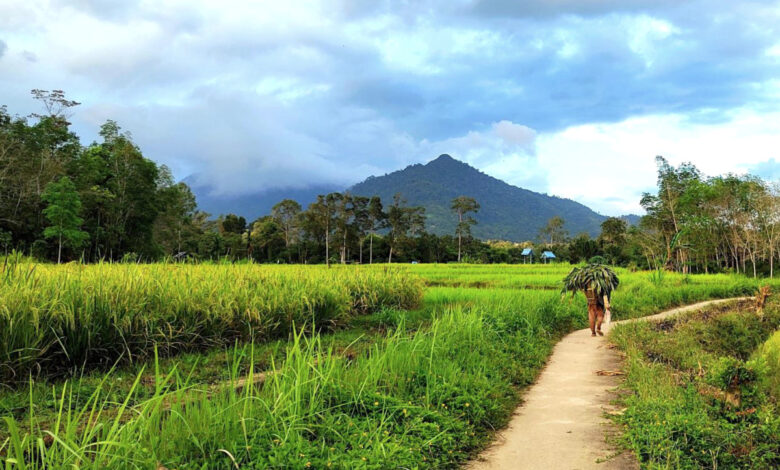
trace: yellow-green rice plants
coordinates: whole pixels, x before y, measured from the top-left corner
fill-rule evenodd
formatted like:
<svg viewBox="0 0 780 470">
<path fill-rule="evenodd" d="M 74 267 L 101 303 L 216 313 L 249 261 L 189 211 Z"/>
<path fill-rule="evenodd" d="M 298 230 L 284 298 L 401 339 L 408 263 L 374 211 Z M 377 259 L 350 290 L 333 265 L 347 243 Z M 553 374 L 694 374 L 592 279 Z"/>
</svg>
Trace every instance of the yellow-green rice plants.
<svg viewBox="0 0 780 470">
<path fill-rule="evenodd" d="M 112 365 L 119 357 L 130 362 L 145 356 L 156 346 L 163 355 L 229 343 L 237 339 L 261 341 L 288 333 L 292 325 L 316 325 L 320 328 L 329 328 L 347 324 L 353 316 L 388 308 L 409 309 L 419 304 L 423 285 L 412 276 L 394 269 L 372 270 L 244 265 L 141 264 L 53 265 L 19 263 L 6 265 L 0 278 L 0 381 L 25 380 L 28 370 L 64 374 L 75 368 L 93 365 Z"/>
</svg>

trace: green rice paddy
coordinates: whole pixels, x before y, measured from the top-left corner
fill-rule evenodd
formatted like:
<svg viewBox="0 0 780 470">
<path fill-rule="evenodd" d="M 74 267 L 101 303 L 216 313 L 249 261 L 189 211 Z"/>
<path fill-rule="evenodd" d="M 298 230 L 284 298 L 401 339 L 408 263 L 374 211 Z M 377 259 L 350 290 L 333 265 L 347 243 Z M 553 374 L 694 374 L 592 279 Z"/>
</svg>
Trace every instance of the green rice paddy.
<svg viewBox="0 0 780 470">
<path fill-rule="evenodd" d="M 560 298 L 561 282 L 570 265 L 437 265 L 313 266 L 205 265 L 38 265 L 19 260 L 4 267 L 0 279 L 0 416 L 0 462 L 6 469 L 81 468 L 179 468 L 455 468 L 476 454 L 507 421 L 525 389 L 535 378 L 559 337 L 585 325 L 584 296 Z M 699 300 L 752 294 L 758 281 L 730 275 L 687 276 L 668 274 L 658 283 L 649 273 L 618 270 L 622 285 L 613 298 L 613 318 L 637 317 Z"/>
</svg>

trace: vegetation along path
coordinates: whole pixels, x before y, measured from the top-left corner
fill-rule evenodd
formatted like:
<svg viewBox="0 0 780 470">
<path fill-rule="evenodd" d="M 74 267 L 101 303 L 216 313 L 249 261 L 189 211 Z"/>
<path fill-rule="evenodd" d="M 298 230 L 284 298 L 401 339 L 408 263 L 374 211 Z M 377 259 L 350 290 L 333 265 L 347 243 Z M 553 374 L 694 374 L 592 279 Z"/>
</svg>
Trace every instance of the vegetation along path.
<svg viewBox="0 0 780 470">
<path fill-rule="evenodd" d="M 619 384 L 619 377 L 609 372 L 620 370 L 620 355 L 609 347 L 605 337 L 592 337 L 589 329 L 583 329 L 569 334 L 556 345 L 548 363 L 536 382 L 525 395 L 524 403 L 518 410 L 506 429 L 499 433 L 494 444 L 467 467 L 472 470 L 491 469 L 531 469 L 550 468 L 566 470 L 581 469 L 624 469 L 639 468 L 636 459 L 628 453 L 618 453 L 607 437 L 608 431 L 614 431 L 604 414 L 609 411 L 614 388 Z M 666 311 L 656 315 L 625 321 L 657 320 L 714 304 L 739 300 L 742 298 L 706 301 Z"/>
</svg>

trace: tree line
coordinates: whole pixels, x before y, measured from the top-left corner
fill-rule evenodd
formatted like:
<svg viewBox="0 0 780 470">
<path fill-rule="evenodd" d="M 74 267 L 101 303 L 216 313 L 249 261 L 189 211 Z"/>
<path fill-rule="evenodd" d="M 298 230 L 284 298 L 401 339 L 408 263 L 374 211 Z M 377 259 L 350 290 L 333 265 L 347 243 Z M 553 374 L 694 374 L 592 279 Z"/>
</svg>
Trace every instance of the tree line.
<svg viewBox="0 0 780 470">
<path fill-rule="evenodd" d="M 584 233 L 568 239 L 561 219 L 553 217 L 540 234 L 550 246 L 554 246 L 564 259 L 574 262 L 599 257 L 612 264 L 638 268 L 672 270 L 684 273 L 734 272 L 755 276 L 761 275 L 774 276 L 775 263 L 780 253 L 780 187 L 777 182 L 767 182 L 756 176 L 731 174 L 706 177 L 691 163 L 684 163 L 676 167 L 660 156 L 656 158 L 658 168 L 657 192 L 642 194 L 641 205 L 647 211 L 636 226 L 629 226 L 623 219 L 609 218 L 601 226 L 601 234 L 594 240 Z"/>
<path fill-rule="evenodd" d="M 204 215 L 197 213 L 194 196 L 184 183 L 175 183 L 169 169 L 144 157 L 140 149 L 133 142 L 129 133 L 123 133 L 117 123 L 109 120 L 101 126 L 99 134 L 102 140 L 83 147 L 67 120 L 73 108 L 80 103 L 66 99 L 62 91 L 33 90 L 33 97 L 43 104 L 44 113 L 26 117 L 12 116 L 5 106 L 0 107 L 0 248 L 7 252 L 13 248 L 41 259 L 66 260 L 81 258 L 86 260 L 119 259 L 130 254 L 151 259 L 163 256 L 179 247 L 205 219 Z"/>
<path fill-rule="evenodd" d="M 670 269 L 685 273 L 731 271 L 753 275 L 772 275 L 780 249 L 780 191 L 777 185 L 749 175 L 705 176 L 690 162 L 674 167 L 658 156 L 658 191 L 642 195 L 641 204 L 647 213 L 635 227 L 618 218 L 606 218 L 597 237 L 584 233 L 569 237 L 563 219 L 554 215 L 540 231 L 537 240 L 519 243 L 477 240 L 470 234 L 481 205 L 466 195 L 455 198 L 450 205 L 457 224 L 452 235 L 437 235 L 425 231 L 425 208 L 409 206 L 399 193 L 390 201 L 337 192 L 320 196 L 306 208 L 290 198 L 276 203 L 270 214 L 251 221 L 232 213 L 215 218 L 197 209 L 195 198 L 187 184 L 175 182 L 169 169 L 145 157 L 128 132 L 109 119 L 99 130 L 102 141 L 83 146 L 67 120 L 78 103 L 67 99 L 62 91 L 32 90 L 33 97 L 41 103 L 43 112 L 26 117 L 12 116 L 3 105 L 0 109 L 0 250 L 17 250 L 43 260 L 62 261 L 193 259 L 251 259 L 258 262 L 293 263 L 458 262 L 505 263 L 538 262 L 543 250 L 553 251 L 559 261 L 577 262 L 593 259 L 639 269 Z M 521 255 L 524 248 L 533 248 L 532 258 Z"/>
<path fill-rule="evenodd" d="M 399 194 L 385 207 L 379 198 L 368 198 L 342 193 L 322 195 L 305 210 L 294 200 L 283 200 L 274 207 L 272 213 L 249 223 L 241 216 L 229 214 L 212 219 L 210 214 L 198 211 L 194 195 L 185 183 L 176 183 L 169 169 L 145 157 L 130 135 L 110 120 L 101 126 L 99 134 L 102 141 L 83 146 L 67 121 L 78 102 L 67 99 L 61 90 L 32 90 L 33 97 L 40 102 L 43 112 L 24 117 L 11 115 L 5 106 L 0 107 L 0 248 L 5 252 L 16 250 L 43 260 L 60 261 L 79 259 L 86 261 L 115 260 L 151 261 L 170 257 L 181 259 L 251 259 L 261 262 L 310 263 L 396 261 L 448 261 L 460 257 L 465 246 L 472 242 L 470 228 L 475 220 L 468 215 L 478 209 L 476 202 L 464 196 L 453 201 L 453 210 L 459 219 L 456 253 L 453 238 L 426 234 L 424 208 L 409 207 Z"/>
<path fill-rule="evenodd" d="M 674 168 L 662 157 L 657 157 L 658 171 L 658 190 L 656 194 L 645 194 L 640 202 L 648 214 L 640 221 L 644 236 L 638 241 L 649 265 L 658 265 L 683 272 L 705 272 L 725 270 L 746 273 L 755 276 L 761 271 L 773 276 L 780 238 L 780 188 L 776 182 L 767 182 L 755 176 L 731 174 L 705 178 L 694 165 L 686 163 Z"/>
</svg>

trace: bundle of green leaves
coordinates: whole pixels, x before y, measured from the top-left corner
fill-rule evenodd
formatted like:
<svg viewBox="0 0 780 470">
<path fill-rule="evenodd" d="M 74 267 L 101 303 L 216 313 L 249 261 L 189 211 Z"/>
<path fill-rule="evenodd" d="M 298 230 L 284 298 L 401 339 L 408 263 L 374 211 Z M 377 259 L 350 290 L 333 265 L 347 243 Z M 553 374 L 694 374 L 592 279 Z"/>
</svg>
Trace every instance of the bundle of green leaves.
<svg viewBox="0 0 780 470">
<path fill-rule="evenodd" d="M 581 267 L 574 267 L 563 280 L 564 286 L 562 290 L 562 294 L 569 292 L 573 294 L 580 291 L 594 290 L 597 296 L 601 297 L 605 295 L 609 296 L 613 290 L 617 288 L 619 284 L 619 280 L 615 272 L 607 266 L 595 263 L 591 263 Z"/>
</svg>

